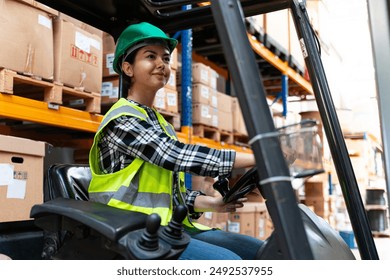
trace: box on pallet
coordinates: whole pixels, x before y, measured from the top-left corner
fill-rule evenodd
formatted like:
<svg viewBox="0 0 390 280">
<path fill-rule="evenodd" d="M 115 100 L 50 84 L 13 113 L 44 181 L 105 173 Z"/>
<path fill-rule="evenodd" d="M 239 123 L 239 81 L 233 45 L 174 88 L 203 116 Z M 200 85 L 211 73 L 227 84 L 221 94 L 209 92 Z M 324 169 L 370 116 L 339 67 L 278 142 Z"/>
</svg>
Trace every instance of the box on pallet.
<svg viewBox="0 0 390 280">
<path fill-rule="evenodd" d="M 0 16 L 0 42 L 1 46 L 0 57 L 0 68 L 10 69 L 17 72 L 40 77 L 44 79 L 53 80 L 54 75 L 53 60 L 54 62 L 53 41 L 53 32 L 52 17 L 56 15 L 56 11 L 34 1 L 0 0 L 1 11 Z"/>
<path fill-rule="evenodd" d="M 44 160 L 46 149 L 46 143 L 38 141 L 10 136 L 0 135 L 0 222 L 22 221 L 30 219 L 30 211 L 32 206 L 43 202 L 43 188 Z"/>
<path fill-rule="evenodd" d="M 194 83 L 192 86 L 192 104 L 194 104 L 198 103 L 208 105 L 216 109 L 218 105 L 217 92 L 213 89 L 206 85 L 199 83 Z M 182 92 L 181 87 L 178 87 L 179 96 L 179 100 L 181 96 Z"/>
<path fill-rule="evenodd" d="M 200 83 L 210 87 L 212 86 L 210 76 L 210 67 L 202 63 L 193 63 L 192 66 L 192 82 L 193 84 Z M 177 72 L 176 73 L 177 85 L 181 85 L 182 73 L 182 69 L 179 67 Z M 215 83 L 215 88 L 216 86 L 216 81 Z"/>
<path fill-rule="evenodd" d="M 233 102 L 232 100 L 233 106 L 232 104 L 233 116 L 233 132 L 243 135 L 248 135 L 246 128 L 245 122 L 243 117 L 241 109 L 237 98 L 235 97 L 233 97 Z"/>
<path fill-rule="evenodd" d="M 54 22 L 54 80 L 59 83 L 85 91 L 99 93 L 101 92 L 102 74 L 102 33 L 97 30 L 98 35 L 90 32 L 95 30 L 83 25 L 75 24 L 74 20 L 69 20 L 68 18 L 58 17 Z"/>
<path fill-rule="evenodd" d="M 218 123 L 218 119 L 217 110 L 209 105 L 197 103 L 192 105 L 192 120 L 193 124 L 200 124 L 210 126 L 214 126 Z"/>
<path fill-rule="evenodd" d="M 237 211 L 229 214 L 228 227 L 227 231 L 239 233 L 251 236 L 263 240 L 270 236 L 272 232 L 273 228 L 272 222 L 269 216 L 266 208 L 265 203 L 253 202 L 246 202 L 243 208 L 238 208 Z"/>
<path fill-rule="evenodd" d="M 166 87 L 164 87 L 157 91 L 154 101 L 154 105 L 157 109 L 161 109 L 168 112 L 174 113 L 178 113 L 178 95 L 177 91 L 173 90 L 169 87 L 164 86 Z"/>
<path fill-rule="evenodd" d="M 112 76 L 110 77 L 104 77 L 103 80 L 101 88 L 101 104 L 112 104 L 118 100 L 119 92 L 119 76 Z"/>
<path fill-rule="evenodd" d="M 104 32 L 103 35 L 103 77 L 108 77 L 115 76 L 119 75 L 114 71 L 112 63 L 114 59 L 115 49 L 116 45 L 113 36 L 108 33 Z"/>
</svg>

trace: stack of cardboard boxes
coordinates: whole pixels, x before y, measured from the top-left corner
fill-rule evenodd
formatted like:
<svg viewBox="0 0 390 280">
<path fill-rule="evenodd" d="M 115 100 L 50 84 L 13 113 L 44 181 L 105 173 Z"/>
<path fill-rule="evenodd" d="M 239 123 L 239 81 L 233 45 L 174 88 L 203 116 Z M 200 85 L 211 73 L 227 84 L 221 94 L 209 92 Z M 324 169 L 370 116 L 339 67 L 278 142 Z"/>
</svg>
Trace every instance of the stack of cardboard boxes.
<svg viewBox="0 0 390 280">
<path fill-rule="evenodd" d="M 16 137 L 0 135 L 0 203 L 1 207 L 0 216 L 0 222 L 6 222 L 30 220 L 30 211 L 32 206 L 43 202 L 43 185 L 44 161 L 46 150 L 46 143 L 38 141 Z"/>
<path fill-rule="evenodd" d="M 27 96 L 32 99 L 42 99 L 50 103 L 72 107 L 81 103 L 86 103 L 86 99 L 93 98 L 98 108 L 93 112 L 98 113 L 100 109 L 100 97 L 102 62 L 102 35 L 101 31 L 63 14 L 33 0 L 2 0 L 1 5 L 2 9 L 0 17 L 1 26 L 0 33 L 0 42 L 3 47 L 0 56 L 0 66 L 4 72 L 13 71 L 12 77 L 18 75 L 33 77 L 36 82 L 35 86 L 41 89 L 42 95 L 38 94 Z M 84 93 L 91 93 L 83 98 L 72 89 Z M 49 85 L 59 90 L 52 90 L 49 97 L 47 91 Z M 19 95 L 15 88 L 10 89 L 8 93 Z M 38 84 L 41 80 L 52 83 L 50 84 Z M 22 91 L 21 95 L 26 94 Z"/>
<path fill-rule="evenodd" d="M 75 89 L 86 94 L 96 94 L 100 98 L 102 63 L 102 34 L 99 30 L 67 16 L 33 0 L 1 0 L 0 4 L 1 8 L 0 19 L 0 42 L 2 46 L 0 53 L 0 72 L 5 73 L 12 72 L 14 76 L 32 77 L 37 84 L 42 83 L 41 90 L 45 91 L 48 85 L 55 85 L 61 88 Z M 43 202 L 44 161 L 47 154 L 48 143 L 17 137 L 0 135 L 0 222 L 30 220 L 30 211 L 32 206 Z M 8 91 L 2 91 L 2 94 L 11 93 L 18 95 L 19 84 Z M 61 90 L 57 97 L 60 105 L 66 98 Z M 1 79 L 1 90 L 8 85 L 6 79 Z M 35 88 L 30 85 L 26 88 Z M 28 98 L 34 99 L 32 95 Z"/>
<path fill-rule="evenodd" d="M 220 82 L 222 79 L 215 70 L 205 64 L 198 62 L 194 62 L 192 65 L 192 122 L 194 126 L 200 125 L 217 129 L 222 132 L 233 134 L 234 133 L 241 135 L 247 135 L 246 129 L 242 114 L 237 98 L 229 95 L 225 93 L 224 82 Z M 181 83 L 182 73 L 180 66 L 177 72 L 177 80 L 179 95 L 179 100 L 182 95 Z"/>
</svg>

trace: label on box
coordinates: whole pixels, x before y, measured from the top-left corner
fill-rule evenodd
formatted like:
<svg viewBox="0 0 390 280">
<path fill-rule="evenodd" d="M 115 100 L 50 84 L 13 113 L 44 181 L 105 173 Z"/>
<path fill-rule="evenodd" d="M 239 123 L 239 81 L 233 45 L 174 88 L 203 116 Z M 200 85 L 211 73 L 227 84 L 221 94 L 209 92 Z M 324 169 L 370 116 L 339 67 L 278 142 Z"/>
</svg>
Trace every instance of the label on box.
<svg viewBox="0 0 390 280">
<path fill-rule="evenodd" d="M 213 95 L 211 99 L 211 104 L 214 108 L 218 108 L 218 99 L 216 95 Z"/>
<path fill-rule="evenodd" d="M 228 222 L 228 230 L 229 232 L 240 233 L 240 223 L 238 222 Z"/>
<path fill-rule="evenodd" d="M 162 89 L 158 90 L 156 94 L 154 102 L 154 106 L 158 108 L 165 109 L 165 91 L 162 87 Z"/>
<path fill-rule="evenodd" d="M 8 185 L 7 192 L 7 198 L 21 199 L 25 199 L 26 193 L 26 185 L 27 181 L 25 180 L 14 179 L 12 183 Z"/>
<path fill-rule="evenodd" d="M 52 28 L 52 23 L 51 19 L 48 18 L 42 15 L 38 15 L 38 23 L 41 25 L 46 27 L 51 30 Z"/>
<path fill-rule="evenodd" d="M 13 179 L 14 170 L 13 165 L 7 164 L 0 164 L 0 186 L 3 186 L 8 185 L 12 183 L 14 178 Z"/>
<path fill-rule="evenodd" d="M 212 214 L 214 213 L 210 212 L 204 212 L 204 214 L 203 214 L 205 219 L 207 219 L 211 220 L 212 218 Z"/>
<path fill-rule="evenodd" d="M 209 99 L 209 88 L 205 86 L 202 85 L 201 88 L 201 96 L 206 99 Z"/>
<path fill-rule="evenodd" d="M 76 47 L 85 52 L 89 53 L 91 52 L 90 47 L 91 47 L 90 42 L 90 41 L 89 37 L 86 36 L 80 32 L 75 31 L 75 43 Z"/>
<path fill-rule="evenodd" d="M 90 53 L 91 53 L 91 47 L 95 48 L 95 49 L 99 50 L 101 49 L 100 42 L 79 32 L 76 31 L 75 34 L 75 43 L 76 47 L 85 52 Z"/>
<path fill-rule="evenodd" d="M 201 116 L 204 118 L 210 118 L 211 116 L 209 112 L 209 107 L 207 106 L 203 106 L 202 104 L 201 109 Z"/>
<path fill-rule="evenodd" d="M 209 78 L 208 71 L 206 70 L 201 70 L 200 75 L 201 81 L 203 81 L 207 83 L 208 83 Z"/>
<path fill-rule="evenodd" d="M 114 85 L 110 82 L 104 82 L 102 83 L 101 92 L 101 96 L 110 96 L 112 92 L 113 86 Z"/>
<path fill-rule="evenodd" d="M 176 86 L 176 75 L 175 75 L 171 72 L 169 79 L 167 83 L 167 85 L 171 85 L 170 86 L 175 88 Z"/>
<path fill-rule="evenodd" d="M 212 126 L 217 127 L 218 127 L 218 115 L 214 115 L 213 113 L 212 118 Z"/>
<path fill-rule="evenodd" d="M 169 106 L 176 106 L 177 104 L 177 97 L 176 93 L 173 93 L 171 92 L 166 94 L 167 100 L 168 107 Z"/>
<path fill-rule="evenodd" d="M 106 54 L 106 68 L 107 68 L 110 75 L 112 75 L 116 73 L 113 68 L 113 64 L 114 58 L 115 58 L 114 53 L 108 53 L 110 54 Z"/>
</svg>

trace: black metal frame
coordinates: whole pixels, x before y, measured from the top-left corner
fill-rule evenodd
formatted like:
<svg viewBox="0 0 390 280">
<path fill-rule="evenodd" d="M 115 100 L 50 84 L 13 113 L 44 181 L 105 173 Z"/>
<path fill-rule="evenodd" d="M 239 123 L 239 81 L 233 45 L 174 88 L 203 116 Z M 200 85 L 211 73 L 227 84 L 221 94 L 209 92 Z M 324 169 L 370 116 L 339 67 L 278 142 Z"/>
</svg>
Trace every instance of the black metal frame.
<svg viewBox="0 0 390 280">
<path fill-rule="evenodd" d="M 387 201 L 390 202 L 390 145 L 390 130 L 385 128 L 390 128 L 390 112 L 388 109 L 388 104 L 390 104 L 390 97 L 387 90 L 390 88 L 390 81 L 388 78 L 388 67 L 390 60 L 390 0 L 367 0 L 372 44 L 376 79 L 381 127 L 384 161 L 387 191 Z"/>
<path fill-rule="evenodd" d="M 243 113 L 251 143 L 256 159 L 258 169 L 265 170 L 260 179 L 264 188 L 269 211 L 278 235 L 278 242 L 285 259 L 313 259 L 312 254 L 289 179 L 289 171 L 276 137 L 273 133 L 275 129 L 265 96 L 265 92 L 252 50 L 247 39 L 243 17 L 285 9 L 291 10 L 304 55 L 319 110 L 347 207 L 360 253 L 362 259 L 379 259 L 361 197 L 342 133 L 311 27 L 308 21 L 304 1 L 292 0 L 242 0 L 212 1 L 211 6 L 201 7 L 193 5 L 193 9 L 182 12 L 181 5 L 200 3 L 204 1 L 185 1 L 181 0 L 159 1 L 148 0 L 130 1 L 103 1 L 100 5 L 88 0 L 59 0 L 55 1 L 41 0 L 42 3 L 71 15 L 111 34 L 116 38 L 122 29 L 131 23 L 146 20 L 161 27 L 167 32 L 177 31 L 203 25 L 215 23 L 218 30 Z"/>
</svg>

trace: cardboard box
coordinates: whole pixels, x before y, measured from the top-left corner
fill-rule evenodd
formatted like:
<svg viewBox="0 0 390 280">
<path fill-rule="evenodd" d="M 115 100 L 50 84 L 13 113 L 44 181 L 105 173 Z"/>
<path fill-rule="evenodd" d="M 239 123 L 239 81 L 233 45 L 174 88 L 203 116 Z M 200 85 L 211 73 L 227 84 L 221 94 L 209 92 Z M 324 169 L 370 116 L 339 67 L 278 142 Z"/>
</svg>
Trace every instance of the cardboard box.
<svg viewBox="0 0 390 280">
<path fill-rule="evenodd" d="M 213 69 L 211 67 L 209 70 L 209 85 L 212 89 L 217 90 L 217 82 L 219 74 Z"/>
<path fill-rule="evenodd" d="M 54 22 L 54 78 L 55 81 L 70 87 L 78 88 L 87 92 L 91 92 L 100 93 L 102 80 L 102 60 L 103 56 L 102 41 L 102 37 L 98 35 L 89 32 L 71 22 L 58 17 Z"/>
<path fill-rule="evenodd" d="M 304 185 L 305 195 L 307 197 L 322 197 L 327 198 L 329 195 L 329 185 L 328 181 L 320 181 L 316 182 L 310 181 L 306 181 Z"/>
<path fill-rule="evenodd" d="M 245 123 L 240 106 L 237 98 L 235 97 L 233 97 L 232 105 L 233 115 L 233 132 L 236 133 L 243 135 L 248 135 L 246 128 Z"/>
<path fill-rule="evenodd" d="M 93 34 L 101 38 L 103 38 L 104 32 L 101 30 L 93 26 L 79 20 L 68 15 L 63 13 L 59 13 L 58 18 L 59 19 L 72 23 L 79 28 L 91 34 Z"/>
<path fill-rule="evenodd" d="M 172 113 L 178 113 L 179 109 L 178 102 L 178 95 L 177 91 L 170 89 L 172 88 L 166 87 L 164 87 L 157 91 L 154 101 L 154 105 L 157 109 L 161 109 Z"/>
<path fill-rule="evenodd" d="M 119 76 L 113 76 L 109 77 L 104 77 L 103 80 L 101 88 L 101 104 L 111 104 L 117 101 L 118 100 L 119 88 Z"/>
<path fill-rule="evenodd" d="M 43 202 L 43 192 L 44 160 L 46 148 L 46 143 L 22 138 L 0 135 L 0 222 L 6 222 L 28 220 L 30 219 L 30 211 L 32 206 Z"/>
<path fill-rule="evenodd" d="M 113 62 L 115 55 L 115 49 L 116 45 L 113 36 L 105 32 L 103 34 L 103 77 L 119 76 L 118 75 L 114 70 L 113 67 Z"/>
<path fill-rule="evenodd" d="M 165 86 L 165 87 L 175 91 L 177 90 L 176 81 L 176 70 L 172 69 L 171 70 L 171 71 L 169 79 L 166 85 Z"/>
<path fill-rule="evenodd" d="M 245 203 L 244 208 L 238 208 L 236 212 L 229 213 L 228 230 L 229 232 L 233 232 L 243 234 L 250 236 L 255 237 L 256 225 L 257 224 L 256 219 L 256 213 L 258 210 L 260 203 Z"/>
<path fill-rule="evenodd" d="M 44 9 L 45 5 L 37 5 L 37 7 L 30 5 L 37 3 L 34 1 L 25 2 L 12 0 L 0 0 L 1 11 L 0 16 L 0 43 L 1 47 L 0 56 L 0 67 L 10 69 L 17 72 L 40 77 L 46 79 L 53 80 L 54 76 L 53 33 L 52 18 L 54 10 L 50 9 Z"/>
<path fill-rule="evenodd" d="M 192 66 L 192 82 L 193 84 L 198 83 L 205 84 L 203 85 L 210 86 L 210 67 L 202 63 L 193 63 Z M 182 70 L 179 66 L 176 77 L 177 81 L 177 85 L 181 85 L 182 71 Z"/>
<path fill-rule="evenodd" d="M 219 112 L 220 111 L 226 112 L 232 114 L 233 110 L 233 97 L 224 93 L 218 92 L 216 92 L 218 108 Z"/>
<path fill-rule="evenodd" d="M 171 69 L 176 70 L 178 69 L 178 51 L 176 47 L 172 53 L 171 52 L 171 56 L 170 63 Z"/>
<path fill-rule="evenodd" d="M 222 110 L 218 109 L 217 111 L 218 115 L 218 126 L 217 124 L 218 129 L 228 132 L 233 132 L 233 116 L 231 112 L 226 112 Z"/>
<path fill-rule="evenodd" d="M 200 83 L 196 83 L 192 85 L 192 104 L 200 103 L 201 104 L 209 105 L 214 108 L 217 108 L 218 104 L 217 94 L 216 90 L 213 89 L 206 85 Z M 182 87 L 179 87 L 178 90 L 180 99 L 182 95 L 181 88 Z"/>
<path fill-rule="evenodd" d="M 213 111 L 211 106 L 203 104 L 197 103 L 199 104 L 193 104 L 192 107 L 192 120 L 193 124 L 201 124 L 211 126 L 215 123 L 215 117 L 213 122 Z"/>
<path fill-rule="evenodd" d="M 168 112 L 177 113 L 179 112 L 178 96 L 178 92 L 175 90 L 169 89 L 171 88 L 164 87 L 165 92 L 166 104 L 166 109 Z"/>
<path fill-rule="evenodd" d="M 259 208 L 255 215 L 256 223 L 255 233 L 255 237 L 261 240 L 266 240 L 272 233 L 274 229 L 273 223 L 270 216 L 268 212 L 265 208 L 265 205 L 263 209 Z"/>
</svg>

